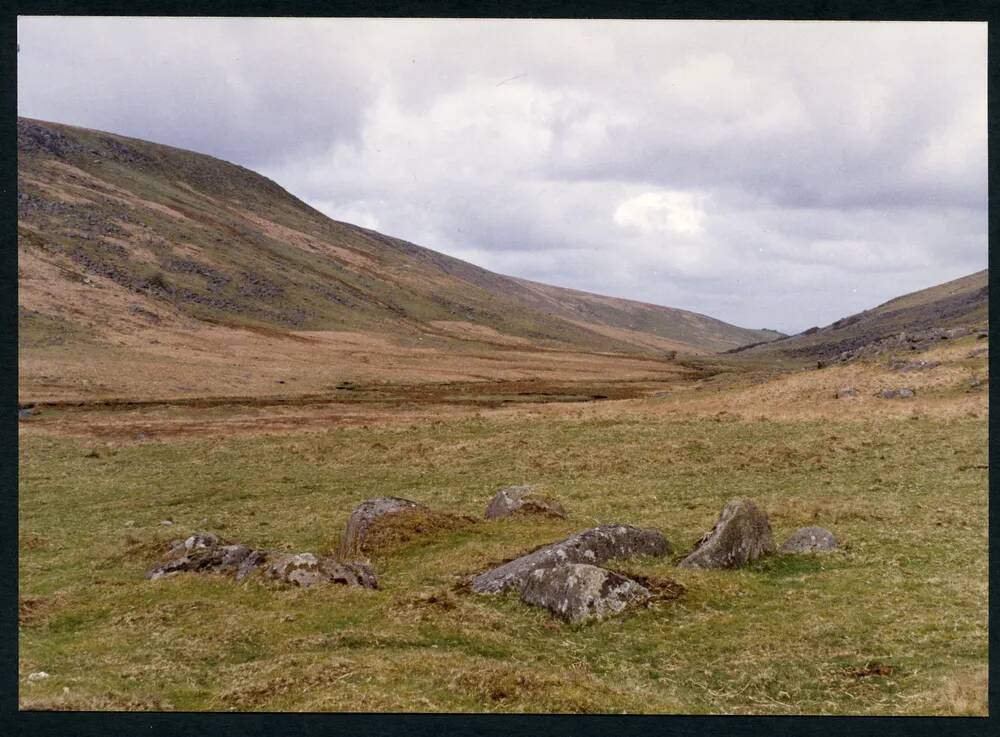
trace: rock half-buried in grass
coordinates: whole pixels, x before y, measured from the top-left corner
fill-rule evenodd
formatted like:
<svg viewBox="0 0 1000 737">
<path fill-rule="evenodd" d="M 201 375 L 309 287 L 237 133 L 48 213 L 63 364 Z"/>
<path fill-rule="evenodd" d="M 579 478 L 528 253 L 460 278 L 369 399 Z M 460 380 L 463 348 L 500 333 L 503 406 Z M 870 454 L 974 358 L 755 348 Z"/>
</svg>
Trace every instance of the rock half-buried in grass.
<svg viewBox="0 0 1000 737">
<path fill-rule="evenodd" d="M 257 551 L 243 545 L 225 543 L 213 533 L 195 533 L 183 540 L 174 541 L 162 561 L 146 573 L 146 579 L 156 580 L 184 572 L 214 573 L 244 577 L 261 564 L 266 556 L 265 551 Z"/>
<path fill-rule="evenodd" d="M 506 487 L 497 492 L 488 505 L 484 515 L 486 519 L 495 519 L 508 516 L 515 513 L 522 514 L 536 514 L 561 518 L 566 518 L 566 511 L 559 502 L 537 493 L 534 487 L 529 485 Z"/>
<path fill-rule="evenodd" d="M 596 564 L 613 559 L 621 559 L 641 555 L 663 556 L 673 551 L 669 542 L 659 531 L 652 529 L 642 529 L 624 525 L 606 525 L 582 531 L 563 540 L 543 547 L 476 576 L 471 583 L 472 591 L 490 594 L 510 590 L 520 590 L 534 570 L 563 563 L 581 563 Z"/>
<path fill-rule="evenodd" d="M 266 577 L 304 587 L 308 587 L 323 582 L 328 582 L 374 589 L 378 588 L 377 580 L 371 567 L 363 563 L 343 562 L 328 558 L 320 558 L 310 553 L 301 553 L 278 556 L 264 571 Z"/>
<path fill-rule="evenodd" d="M 477 522 L 470 517 L 433 510 L 419 503 L 396 497 L 382 497 L 364 501 L 352 512 L 339 545 L 339 555 L 344 560 L 363 553 L 385 552 L 406 543 L 412 539 L 430 534 L 462 529 Z"/>
<path fill-rule="evenodd" d="M 630 605 L 648 601 L 652 596 L 650 590 L 628 577 L 593 565 L 580 563 L 571 563 L 534 569 L 528 576 L 521 591 L 521 600 L 529 604 L 546 608 L 556 616 L 568 622 L 578 622 L 603 619 L 621 612 Z"/>
<path fill-rule="evenodd" d="M 804 527 L 793 532 L 780 548 L 781 553 L 806 553 L 831 551 L 837 549 L 837 543 L 833 533 L 823 527 Z"/>
<path fill-rule="evenodd" d="M 698 568 L 711 569 L 740 567 L 775 549 L 768 515 L 758 508 L 752 500 L 744 498 L 730 501 L 723 509 L 713 529 L 704 535 L 694 549 L 679 565 L 685 568 Z"/>
<path fill-rule="evenodd" d="M 318 557 L 310 553 L 288 554 L 270 550 L 252 549 L 244 545 L 227 543 L 211 533 L 195 533 L 186 539 L 173 542 L 163 560 L 147 572 L 146 578 L 156 580 L 185 572 L 210 573 L 232 576 L 239 581 L 263 568 L 266 578 L 300 586 L 309 586 L 322 582 L 336 583 L 374 589 L 378 587 L 375 575 L 371 567 L 363 563 L 345 562 L 327 557 Z"/>
</svg>

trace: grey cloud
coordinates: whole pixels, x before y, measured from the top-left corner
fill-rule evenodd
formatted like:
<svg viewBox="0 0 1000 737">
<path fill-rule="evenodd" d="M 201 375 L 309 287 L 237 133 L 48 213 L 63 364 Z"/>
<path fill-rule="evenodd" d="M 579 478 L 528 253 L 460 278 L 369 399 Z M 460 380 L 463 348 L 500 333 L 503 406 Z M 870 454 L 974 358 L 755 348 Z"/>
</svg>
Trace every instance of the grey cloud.
<svg viewBox="0 0 1000 737">
<path fill-rule="evenodd" d="M 325 212 L 516 276 L 705 312 L 737 324 L 793 330 L 828 322 L 897 295 L 986 266 L 986 36 L 984 24 L 882 23 L 875 24 L 402 20 L 94 19 L 20 19 L 19 114 L 100 128 L 202 151 L 259 170 Z M 615 216 L 629 202 L 629 217 Z"/>
</svg>

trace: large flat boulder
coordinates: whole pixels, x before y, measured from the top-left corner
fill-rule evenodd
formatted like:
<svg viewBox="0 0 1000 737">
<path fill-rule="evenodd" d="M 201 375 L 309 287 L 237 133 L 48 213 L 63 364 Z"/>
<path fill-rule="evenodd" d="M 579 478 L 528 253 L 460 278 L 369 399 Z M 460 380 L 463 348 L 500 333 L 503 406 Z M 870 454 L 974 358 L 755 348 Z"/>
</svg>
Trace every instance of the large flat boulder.
<svg viewBox="0 0 1000 737">
<path fill-rule="evenodd" d="M 558 542 L 543 547 L 476 576 L 471 583 L 472 590 L 478 593 L 495 593 L 515 589 L 520 590 L 531 573 L 536 569 L 564 563 L 579 563 L 598 564 L 608 560 L 644 555 L 662 556 L 673 552 L 670 543 L 659 531 L 652 529 L 642 529 L 625 525 L 606 525 L 583 531 Z"/>
<path fill-rule="evenodd" d="M 680 567 L 709 569 L 724 568 L 738 568 L 775 549 L 769 520 L 766 513 L 759 509 L 752 500 L 744 498 L 730 501 L 723 509 L 713 529 L 704 535 L 691 553 L 680 563 Z"/>
<path fill-rule="evenodd" d="M 783 553 L 806 553 L 831 551 L 837 549 L 837 542 L 832 532 L 822 527 L 805 527 L 794 531 L 778 550 Z"/>
<path fill-rule="evenodd" d="M 529 485 L 521 486 L 509 486 L 498 491 L 490 502 L 485 511 L 485 519 L 495 519 L 508 516 L 515 513 L 522 514 L 536 514 L 561 518 L 566 518 L 566 511 L 559 502 L 537 493 L 534 487 Z"/>
<path fill-rule="evenodd" d="M 359 555 L 388 551 L 417 537 L 464 528 L 475 522 L 471 517 L 434 510 L 416 502 L 396 497 L 387 496 L 364 501 L 352 512 L 339 545 L 339 558 L 348 559 Z"/>
<path fill-rule="evenodd" d="M 521 592 L 521 600 L 532 605 L 546 608 L 556 616 L 568 622 L 578 622 L 603 619 L 621 612 L 630 605 L 645 602 L 653 596 L 650 590 L 628 577 L 593 565 L 581 563 L 567 563 L 533 570 L 527 577 Z"/>
</svg>

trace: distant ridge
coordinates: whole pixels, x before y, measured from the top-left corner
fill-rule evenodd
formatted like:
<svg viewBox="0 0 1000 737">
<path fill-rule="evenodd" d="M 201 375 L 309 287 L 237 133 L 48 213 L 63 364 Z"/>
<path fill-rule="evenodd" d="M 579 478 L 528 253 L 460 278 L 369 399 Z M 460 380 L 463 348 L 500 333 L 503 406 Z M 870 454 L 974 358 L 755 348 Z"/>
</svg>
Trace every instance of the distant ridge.
<svg viewBox="0 0 1000 737">
<path fill-rule="evenodd" d="M 161 305 L 184 318 L 206 323 L 289 331 L 350 331 L 382 335 L 410 342 L 430 336 L 458 343 L 477 342 L 646 355 L 675 351 L 697 353 L 721 351 L 778 336 L 774 331 L 743 329 L 698 313 L 544 285 L 499 275 L 454 258 L 367 229 L 329 219 L 270 180 L 247 169 L 205 155 L 89 129 L 18 118 L 18 230 L 24 283 L 42 263 L 62 280 L 92 280 L 119 296 L 132 321 L 144 319 L 139 311 Z M 87 314 L 87 304 L 65 303 L 58 288 L 36 291 L 25 306 L 24 336 L 28 344 L 46 339 L 46 328 L 53 320 L 63 324 L 63 340 L 102 315 Z M 136 294 L 149 304 L 127 308 Z"/>
<path fill-rule="evenodd" d="M 734 348 L 726 352 L 752 356 L 778 354 L 792 358 L 832 360 L 902 333 L 915 340 L 946 331 L 985 329 L 988 319 L 988 270 L 983 270 L 954 280 L 894 298 L 874 308 L 840 319 L 825 327 L 814 327 L 796 335 Z"/>
</svg>

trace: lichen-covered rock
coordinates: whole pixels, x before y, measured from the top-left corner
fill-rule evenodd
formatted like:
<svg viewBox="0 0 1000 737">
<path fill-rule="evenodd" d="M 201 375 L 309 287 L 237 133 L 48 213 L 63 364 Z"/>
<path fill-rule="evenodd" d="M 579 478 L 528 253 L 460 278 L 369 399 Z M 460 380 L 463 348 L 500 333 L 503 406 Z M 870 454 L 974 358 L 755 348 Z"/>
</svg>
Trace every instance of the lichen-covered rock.
<svg viewBox="0 0 1000 737">
<path fill-rule="evenodd" d="M 837 542 L 831 531 L 821 527 L 805 527 L 797 530 L 780 546 L 780 552 L 787 553 L 803 553 L 831 551 L 837 549 Z"/>
<path fill-rule="evenodd" d="M 339 555 L 341 559 L 349 559 L 360 554 L 387 551 L 418 537 L 467 527 L 476 522 L 470 517 L 434 510 L 412 501 L 395 497 L 381 497 L 363 502 L 352 512 L 340 542 Z"/>
<path fill-rule="evenodd" d="M 886 399 L 907 399 L 915 397 L 915 390 L 911 388 L 900 388 L 898 389 L 889 389 L 883 390 L 877 395 L 881 398 Z"/>
<path fill-rule="evenodd" d="M 225 543 L 212 533 L 195 533 L 186 539 L 173 542 L 162 562 L 148 571 L 146 577 L 151 580 L 155 580 L 186 571 L 206 573 L 236 574 L 247 557 L 256 552 L 243 545 Z"/>
<path fill-rule="evenodd" d="M 516 513 L 522 513 L 537 514 L 562 518 L 566 517 L 566 511 L 559 502 L 538 494 L 532 485 L 506 487 L 498 491 L 485 510 L 485 519 L 496 519 Z"/>
<path fill-rule="evenodd" d="M 623 611 L 627 606 L 649 600 L 652 595 L 648 589 L 623 575 L 589 564 L 571 563 L 535 569 L 528 575 L 521 591 L 521 600 L 529 604 L 546 608 L 556 616 L 570 622 L 577 622 L 603 619 Z"/>
<path fill-rule="evenodd" d="M 565 563 L 581 563 L 598 564 L 608 560 L 626 558 L 639 555 L 663 556 L 673 551 L 670 544 L 658 530 L 642 529 L 624 525 L 606 525 L 582 531 L 563 540 L 543 547 L 476 576 L 471 583 L 471 588 L 478 593 L 497 593 L 508 590 L 522 588 L 530 573 L 539 568 Z"/>
<path fill-rule="evenodd" d="M 306 587 L 319 583 L 323 578 L 319 564 L 319 558 L 311 553 L 284 554 L 272 562 L 265 570 L 265 575 L 269 578 Z"/>
<path fill-rule="evenodd" d="M 730 501 L 723 509 L 713 529 L 704 535 L 694 549 L 679 565 L 685 568 L 738 568 L 775 549 L 769 520 L 766 513 L 759 509 L 752 500 L 744 498 Z"/>
<path fill-rule="evenodd" d="M 310 553 L 282 555 L 269 564 L 265 570 L 265 574 L 268 578 L 304 587 L 308 587 L 323 582 L 329 582 L 374 589 L 378 587 L 376 578 L 370 566 L 362 563 L 341 562 L 330 558 L 320 558 Z"/>
</svg>

